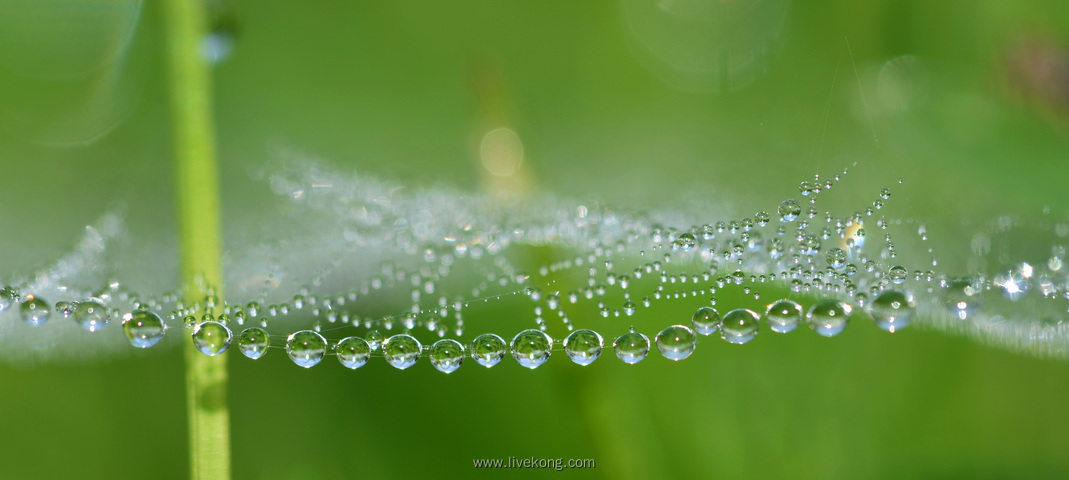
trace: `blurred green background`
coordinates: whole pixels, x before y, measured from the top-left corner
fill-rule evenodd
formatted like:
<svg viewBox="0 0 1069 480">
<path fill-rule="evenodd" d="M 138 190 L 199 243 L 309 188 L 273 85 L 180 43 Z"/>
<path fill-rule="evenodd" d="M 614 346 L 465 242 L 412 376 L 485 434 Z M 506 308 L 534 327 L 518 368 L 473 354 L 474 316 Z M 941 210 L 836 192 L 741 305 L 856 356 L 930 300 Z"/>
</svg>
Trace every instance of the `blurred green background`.
<svg viewBox="0 0 1069 480">
<path fill-rule="evenodd" d="M 814 173 L 828 175 L 860 162 L 834 191 L 847 213 L 873 200 L 879 188 L 896 184 L 897 212 L 927 220 L 931 237 L 950 257 L 969 240 L 954 235 L 963 218 L 980 222 L 1005 213 L 1038 216 L 1045 206 L 1063 218 L 1069 190 L 1069 4 L 1064 2 L 772 1 L 459 2 L 455 3 L 211 1 L 219 38 L 233 40 L 233 52 L 215 66 L 215 100 L 225 220 L 265 215 L 265 189 L 246 174 L 287 148 L 310 152 L 337 166 L 413 185 L 447 184 L 471 191 L 507 189 L 547 193 L 639 211 L 716 201 L 714 211 L 741 216 L 772 207 Z M 801 331 L 784 336 L 763 335 L 743 348 L 705 339 L 691 358 L 675 364 L 656 355 L 633 367 L 609 357 L 583 369 L 558 356 L 533 372 L 508 361 L 488 371 L 469 364 L 450 376 L 438 374 L 425 361 L 401 373 L 378 360 L 353 373 L 330 361 L 312 370 L 298 369 L 277 351 L 256 362 L 232 354 L 230 392 L 234 479 L 580 476 L 615 478 L 1066 478 L 1069 474 L 1068 363 L 1021 356 L 939 333 L 910 328 L 890 336 L 860 324 L 832 340 Z M 71 247 L 86 226 L 117 201 L 127 202 L 131 234 L 162 245 L 175 244 L 162 16 L 153 3 L 93 0 L 0 2 L 0 201 L 0 266 L 4 275 L 25 275 Z M 3 478 L 185 478 L 188 474 L 181 351 L 133 351 L 126 359 L 28 367 L 0 365 Z M 477 155 L 482 133 L 506 125 L 523 140 L 522 172 L 505 181 L 486 174 Z M 475 470 L 472 458 L 595 458 L 593 471 Z M 651 310 L 651 326 L 686 320 L 697 305 L 680 303 Z M 518 331 L 530 313 L 503 302 L 474 315 L 511 318 Z"/>
</svg>

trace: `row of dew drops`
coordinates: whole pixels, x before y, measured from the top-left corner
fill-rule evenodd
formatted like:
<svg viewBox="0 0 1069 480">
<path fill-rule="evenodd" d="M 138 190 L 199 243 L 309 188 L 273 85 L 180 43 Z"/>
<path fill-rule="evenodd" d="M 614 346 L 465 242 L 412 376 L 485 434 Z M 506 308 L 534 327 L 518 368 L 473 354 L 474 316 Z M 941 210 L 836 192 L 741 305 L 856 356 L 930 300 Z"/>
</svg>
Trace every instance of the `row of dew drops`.
<svg viewBox="0 0 1069 480">
<path fill-rule="evenodd" d="M 590 329 L 573 330 L 562 342 L 557 342 L 541 329 L 527 329 L 514 336 L 508 345 L 501 336 L 490 333 L 479 335 L 467 347 L 454 339 L 440 339 L 427 348 L 407 332 L 384 338 L 379 330 L 371 330 L 363 338 L 355 336 L 346 337 L 331 345 L 319 331 L 303 330 L 290 334 L 286 339 L 285 350 L 295 365 L 307 368 L 317 365 L 328 353 L 336 356 L 342 366 L 352 369 L 363 367 L 377 350 L 394 368 L 407 369 L 425 355 L 437 370 L 448 374 L 458 369 L 468 354 L 479 365 L 492 368 L 510 352 L 519 365 L 533 369 L 547 362 L 558 343 L 572 362 L 588 366 L 602 355 L 605 344 L 602 335 Z M 836 300 L 825 300 L 817 303 L 804 312 L 801 305 L 791 299 L 782 299 L 768 305 L 763 315 L 748 309 L 734 309 L 722 316 L 714 306 L 702 306 L 696 310 L 689 326 L 680 324 L 667 327 L 655 336 L 654 343 L 665 358 L 675 361 L 685 359 L 695 351 L 699 334 L 707 336 L 719 332 L 722 339 L 733 344 L 745 344 L 756 337 L 762 319 L 776 333 L 791 333 L 803 320 L 819 335 L 831 338 L 844 330 L 852 314 L 852 305 Z M 199 322 L 192 314 L 184 318 L 195 348 L 206 355 L 215 356 L 227 351 L 234 337 L 226 314 L 217 319 L 207 316 Z M 869 313 L 880 328 L 893 332 L 908 325 L 915 307 L 911 295 L 888 289 L 869 303 Z M 135 302 L 135 310 L 122 316 L 122 331 L 133 347 L 148 348 L 160 342 L 168 329 L 165 321 L 156 313 Z M 72 303 L 58 302 L 54 309 L 65 318 L 72 318 L 88 332 L 100 332 L 119 311 L 106 308 L 107 292 L 100 297 Z M 19 305 L 21 318 L 30 326 L 40 326 L 50 319 L 52 310 L 46 300 L 31 294 L 22 297 L 11 287 L 0 289 L 0 313 Z M 650 338 L 632 328 L 611 343 L 617 357 L 628 365 L 645 360 L 651 348 Z M 271 337 L 266 330 L 266 317 L 259 326 L 246 327 L 237 337 L 238 350 L 249 359 L 260 359 L 271 349 Z M 256 315 L 261 307 L 254 301 L 247 306 L 248 314 Z M 205 303 L 209 309 L 215 307 L 214 295 L 209 295 Z M 245 311 L 238 311 L 240 325 L 244 323 Z"/>
<path fill-rule="evenodd" d="M 766 253 L 773 271 L 780 270 L 794 292 L 821 291 L 838 297 L 842 293 L 867 311 L 878 327 L 892 333 L 907 326 L 917 306 L 912 295 L 899 289 L 910 273 L 900 265 L 881 268 L 859 253 L 865 237 L 862 217 L 873 215 L 890 196 L 890 189 L 882 189 L 873 206 L 843 222 L 827 218 L 837 235 L 825 228 L 819 239 L 842 238 L 844 248 L 831 248 L 825 251 L 829 277 L 816 270 L 812 258 L 822 249 L 817 235 L 809 233 L 809 220 L 817 217 L 816 194 L 831 187 L 831 181 L 802 182 L 799 188 L 811 205 L 806 210 L 794 199 L 783 200 L 777 212 L 783 225 L 798 221 L 797 246 L 789 246 L 773 236 L 762 249 L 757 228 L 769 225 L 770 215 L 759 211 L 753 218 L 692 228 L 688 233 L 652 229 L 653 249 L 666 244 L 684 256 L 699 251 L 698 245 L 713 241 L 718 232 L 741 233 L 743 245 L 731 239 L 719 254 L 710 246 L 693 255 L 707 265 L 714 265 L 706 275 L 716 274 L 716 259 L 733 260 L 743 267 L 743 259 Z M 407 332 L 386 337 L 380 330 L 370 328 L 363 337 L 349 336 L 331 344 L 317 329 L 296 331 L 285 338 L 284 349 L 294 364 L 309 369 L 331 354 L 347 369 L 361 368 L 374 356 L 383 356 L 391 366 L 404 370 L 426 355 L 437 370 L 447 373 L 457 370 L 469 354 L 476 363 L 491 368 L 510 353 L 519 365 L 533 369 L 547 362 L 555 349 L 562 349 L 573 362 L 586 366 L 600 358 L 606 343 L 596 330 L 575 329 L 560 310 L 570 334 L 561 342 L 548 336 L 540 307 L 536 307 L 537 329 L 523 330 L 508 342 L 492 332 L 480 335 L 466 345 L 452 338 L 441 338 L 428 347 Z M 838 298 L 818 301 L 807 310 L 791 299 L 781 299 L 767 305 L 763 314 L 744 308 L 734 309 L 721 316 L 714 304 L 696 309 L 689 325 L 675 324 L 662 329 L 652 342 L 666 359 L 678 361 L 692 355 L 700 335 L 708 336 L 717 333 L 730 344 L 743 344 L 755 339 L 762 322 L 774 333 L 789 333 L 803 322 L 822 337 L 834 337 L 844 330 L 856 307 Z M 119 298 L 134 304 L 131 312 L 124 314 L 108 306 L 112 296 L 125 296 L 115 284 L 83 301 L 55 303 L 54 311 L 92 333 L 101 330 L 113 318 L 122 318 L 122 330 L 133 347 L 148 348 L 158 344 L 167 330 L 167 324 L 155 311 L 162 305 L 151 299 L 143 304 L 133 298 Z M 162 301 L 176 306 L 170 320 L 184 322 L 198 351 L 210 356 L 222 355 L 234 341 L 231 323 L 241 326 L 265 313 L 272 317 L 288 313 L 288 304 L 263 306 L 257 301 L 232 310 L 225 303 L 219 317 L 211 316 L 220 302 L 210 289 L 204 300 L 186 309 L 175 294 L 165 294 Z M 1013 294 L 1000 276 L 992 281 L 968 279 L 940 279 L 946 295 L 945 304 L 952 315 L 964 321 L 978 305 L 977 293 L 993 285 Z M 53 311 L 48 302 L 32 294 L 22 296 L 15 288 L 0 288 L 0 314 L 18 306 L 23 320 L 34 327 L 46 323 Z M 259 359 L 274 347 L 265 316 L 258 326 L 247 326 L 237 336 L 238 350 L 248 358 Z M 650 338 L 632 328 L 611 343 L 618 358 L 629 365 L 645 360 L 651 348 Z M 864 273 L 847 261 L 856 256 L 872 276 L 870 289 L 859 288 L 845 278 Z M 741 269 L 717 280 L 717 286 L 745 283 Z M 543 267 L 541 274 L 581 266 L 581 262 L 566 261 Z M 625 293 L 624 313 L 630 316 L 635 309 L 622 275 L 620 281 Z M 660 299 L 665 282 L 675 283 L 676 278 L 662 271 L 655 298 Z M 884 258 L 893 259 L 896 251 L 888 236 Z M 542 292 L 528 287 L 522 292 L 538 302 Z M 294 308 L 301 309 L 307 295 L 304 291 L 294 300 Z M 546 298 L 551 310 L 560 303 L 558 293 Z M 582 296 L 591 300 L 600 288 L 584 288 Z M 931 281 L 935 274 L 916 271 L 914 277 Z M 783 226 L 779 226 L 775 237 L 791 238 Z M 660 261 L 647 265 L 647 271 L 660 270 Z M 599 301 L 601 316 L 608 316 L 609 308 Z M 569 293 L 570 303 L 578 302 L 579 292 Z M 1026 284 L 1014 276 L 1012 286 Z M 193 315 L 202 309 L 207 312 L 200 319 Z M 339 307 L 346 297 L 338 296 L 335 301 Z M 886 228 L 887 222 L 881 219 L 876 227 Z M 461 335 L 457 305 L 457 336 Z M 609 272 L 608 283 L 613 285 L 615 276 Z M 594 285 L 593 267 L 588 280 Z M 442 310 L 449 303 L 442 297 Z M 649 307 L 648 296 L 641 303 Z"/>
</svg>

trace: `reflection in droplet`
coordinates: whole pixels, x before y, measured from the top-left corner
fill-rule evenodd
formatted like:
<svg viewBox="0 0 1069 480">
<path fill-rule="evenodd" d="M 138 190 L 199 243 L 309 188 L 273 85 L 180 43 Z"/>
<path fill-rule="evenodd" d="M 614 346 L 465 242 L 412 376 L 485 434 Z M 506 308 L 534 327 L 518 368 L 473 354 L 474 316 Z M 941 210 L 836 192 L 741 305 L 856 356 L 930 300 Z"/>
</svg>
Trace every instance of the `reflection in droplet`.
<svg viewBox="0 0 1069 480">
<path fill-rule="evenodd" d="M 655 338 L 655 342 L 662 355 L 669 360 L 678 361 L 686 358 L 694 352 L 697 344 L 697 337 L 695 333 L 691 328 L 681 325 L 674 325 L 666 328 L 659 333 Z"/>
<path fill-rule="evenodd" d="M 146 310 L 137 310 L 124 316 L 122 325 L 125 334 L 132 345 L 138 348 L 148 348 L 153 346 L 161 340 L 166 330 L 166 327 L 161 318 L 153 312 Z"/>
<path fill-rule="evenodd" d="M 808 310 L 806 315 L 807 321 L 812 329 L 822 336 L 829 337 L 835 336 L 842 332 L 847 325 L 850 316 L 852 312 L 852 307 L 848 304 L 835 300 L 825 300 L 814 305 Z"/>
<path fill-rule="evenodd" d="M 622 361 L 628 364 L 635 364 L 645 359 L 650 349 L 650 341 L 646 335 L 636 332 L 633 330 L 622 335 L 612 344 L 618 358 Z"/>
<path fill-rule="evenodd" d="M 412 336 L 407 334 L 399 334 L 389 337 L 382 345 L 383 353 L 388 363 L 392 366 L 398 369 L 407 369 L 416 363 L 420 357 L 423 349 L 422 344 Z"/>
<path fill-rule="evenodd" d="M 369 344 L 363 339 L 359 337 L 348 337 L 339 341 L 335 347 L 335 351 L 342 366 L 351 369 L 356 369 L 365 365 L 370 358 L 372 350 Z"/>
<path fill-rule="evenodd" d="M 765 320 L 771 330 L 777 333 L 786 333 L 792 331 L 797 327 L 801 320 L 802 314 L 802 307 L 798 303 L 788 299 L 783 299 L 769 305 L 765 313 Z"/>
<path fill-rule="evenodd" d="M 300 367 L 309 368 L 314 366 L 320 362 L 325 354 L 327 346 L 327 342 L 319 333 L 309 330 L 302 330 L 292 334 L 287 338 L 286 349 L 287 353 L 292 361 Z"/>
<path fill-rule="evenodd" d="M 248 358 L 253 359 L 258 359 L 266 354 L 270 345 L 270 337 L 264 329 L 259 327 L 251 327 L 246 329 L 239 335 L 238 342 L 239 351 Z"/>
<path fill-rule="evenodd" d="M 514 359 L 522 366 L 532 369 L 536 368 L 546 362 L 552 354 L 552 346 L 553 342 L 549 335 L 539 330 L 532 329 L 528 329 L 516 335 L 511 342 L 511 349 Z"/>
<path fill-rule="evenodd" d="M 602 336 L 593 330 L 584 329 L 574 331 L 565 338 L 564 343 L 564 348 L 567 355 L 574 363 L 581 365 L 588 365 L 592 363 L 601 355 L 603 348 L 603 340 Z"/>
<path fill-rule="evenodd" d="M 479 364 L 488 368 L 493 366 L 500 362 L 504 357 L 506 353 L 506 346 L 505 342 L 501 337 L 494 334 L 484 334 L 477 337 L 472 341 L 471 348 L 471 357 Z"/>
<path fill-rule="evenodd" d="M 870 313 L 879 328 L 892 333 L 903 328 L 909 324 L 913 313 L 914 303 L 912 296 L 899 291 L 889 290 L 882 293 L 871 302 Z"/>
<path fill-rule="evenodd" d="M 232 338 L 232 332 L 228 327 L 218 322 L 211 321 L 204 322 L 194 328 L 192 335 L 194 346 L 202 353 L 209 356 L 215 356 L 224 353 L 230 345 Z"/>
<path fill-rule="evenodd" d="M 755 338 L 758 333 L 759 327 L 759 317 L 757 313 L 747 309 L 735 309 L 724 315 L 722 323 L 721 334 L 721 338 L 729 343 L 738 344 L 743 344 L 748 342 Z"/>
<path fill-rule="evenodd" d="M 439 371 L 447 374 L 456 371 L 462 364 L 464 357 L 464 346 L 454 339 L 440 339 L 431 346 L 429 357 L 432 366 Z"/>
</svg>

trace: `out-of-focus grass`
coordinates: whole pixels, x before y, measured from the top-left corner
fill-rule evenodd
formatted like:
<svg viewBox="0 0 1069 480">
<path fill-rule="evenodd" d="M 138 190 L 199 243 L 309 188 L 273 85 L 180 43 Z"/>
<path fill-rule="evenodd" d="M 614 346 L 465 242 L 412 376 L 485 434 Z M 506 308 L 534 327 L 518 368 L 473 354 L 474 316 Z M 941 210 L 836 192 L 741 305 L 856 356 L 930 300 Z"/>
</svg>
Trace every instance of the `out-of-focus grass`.
<svg viewBox="0 0 1069 480">
<path fill-rule="evenodd" d="M 1064 216 L 1066 119 L 1006 84 L 1003 56 L 1021 41 L 1067 44 L 1069 13 L 1057 2 L 947 4 L 837 1 L 824 5 L 792 4 L 767 72 L 736 93 L 700 94 L 672 90 L 634 58 L 621 8 L 617 3 L 510 6 L 485 2 L 422 5 L 247 2 L 238 4 L 239 35 L 234 56 L 216 69 L 218 126 L 226 218 L 262 214 L 263 187 L 246 180 L 247 168 L 265 162 L 276 144 L 308 150 L 335 163 L 419 185 L 442 182 L 480 189 L 471 143 L 481 120 L 469 85 L 475 64 L 492 61 L 506 79 L 513 126 L 525 143 L 526 163 L 541 189 L 582 200 L 598 199 L 627 208 L 659 208 L 706 197 L 729 203 L 717 207 L 746 216 L 794 194 L 798 181 L 861 162 L 833 192 L 850 212 L 890 185 L 896 211 L 926 219 L 936 245 L 966 248 L 968 239 L 954 238 L 958 218 L 986 219 L 1005 212 L 1036 216 L 1045 204 Z M 936 333 L 907 329 L 891 336 L 859 321 L 838 338 L 824 339 L 803 330 L 782 337 L 764 332 L 743 348 L 708 339 L 684 362 L 672 363 L 656 355 L 633 367 L 607 356 L 586 369 L 571 364 L 558 352 L 545 367 L 530 372 L 509 361 L 487 371 L 469 363 L 450 376 L 435 373 L 425 360 L 401 373 L 378 359 L 356 373 L 327 361 L 312 370 L 298 369 L 279 350 L 256 362 L 233 358 L 230 391 L 235 478 L 321 478 L 429 476 L 498 477 L 503 472 L 473 470 L 472 457 L 596 458 L 596 477 L 655 477 L 1064 477 L 1069 470 L 1065 449 L 1069 415 L 1062 406 L 1069 363 L 1023 357 Z M 186 477 L 186 454 L 180 352 L 137 351 L 128 360 L 26 369 L 0 367 L 0 411 L 7 412 L 0 456 L 11 479 L 72 476 L 95 478 Z M 158 12 L 147 4 L 136 40 L 128 67 L 140 73 L 139 105 L 114 132 L 87 146 L 61 148 L 28 141 L 16 130 L 6 129 L 0 143 L 0 216 L 7 226 L 0 240 L 0 267 L 21 273 L 47 262 L 116 198 L 130 201 L 132 235 L 173 243 L 168 129 L 160 67 L 151 50 L 161 48 Z M 885 62 L 905 54 L 916 55 L 927 67 L 926 101 L 907 113 L 880 112 L 873 80 Z M 849 37 L 882 148 L 875 149 L 842 38 Z M 651 326 L 686 321 L 697 304 L 682 302 L 650 311 Z M 529 309 L 490 304 L 479 315 L 484 326 L 500 316 L 520 325 Z M 557 472 L 533 470 L 506 473 L 550 477 Z M 31 101 L 44 87 L 17 92 Z M 100 334 L 118 335 L 115 324 Z"/>
</svg>

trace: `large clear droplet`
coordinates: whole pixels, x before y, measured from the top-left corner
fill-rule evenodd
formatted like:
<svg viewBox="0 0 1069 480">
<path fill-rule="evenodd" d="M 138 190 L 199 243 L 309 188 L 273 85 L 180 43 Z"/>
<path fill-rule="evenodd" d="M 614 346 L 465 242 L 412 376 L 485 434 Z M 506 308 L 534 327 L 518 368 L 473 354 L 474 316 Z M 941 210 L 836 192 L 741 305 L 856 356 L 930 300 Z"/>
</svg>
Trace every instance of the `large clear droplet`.
<svg viewBox="0 0 1069 480">
<path fill-rule="evenodd" d="M 371 355 L 372 350 L 368 342 L 362 338 L 358 337 L 347 337 L 338 342 L 335 348 L 339 362 L 345 367 L 351 369 L 356 369 L 365 365 L 368 361 Z"/>
<path fill-rule="evenodd" d="M 37 297 L 28 295 L 28 299 L 21 304 L 21 314 L 24 321 L 31 326 L 39 326 L 43 324 L 49 319 L 51 312 L 51 306 L 45 301 Z"/>
<path fill-rule="evenodd" d="M 870 313 L 879 328 L 892 333 L 903 328 L 909 324 L 914 310 L 914 302 L 912 296 L 899 291 L 889 290 L 882 293 L 873 300 L 870 306 Z"/>
<path fill-rule="evenodd" d="M 748 342 L 755 338 L 758 332 L 759 324 L 759 317 L 757 313 L 747 309 L 736 309 L 729 312 L 723 317 L 721 333 L 721 338 L 729 343 L 738 344 L 743 344 Z"/>
<path fill-rule="evenodd" d="M 488 333 L 480 335 L 473 340 L 471 346 L 471 356 L 478 364 L 488 368 L 494 366 L 503 359 L 506 352 L 506 346 L 505 342 L 500 336 Z"/>
<path fill-rule="evenodd" d="M 548 360 L 552 353 L 552 346 L 553 342 L 549 335 L 539 330 L 529 329 L 518 333 L 513 339 L 511 343 L 512 354 L 515 360 L 522 366 L 533 369 L 543 364 Z"/>
<path fill-rule="evenodd" d="M 166 327 L 162 320 L 156 313 L 146 310 L 136 310 L 124 316 L 122 325 L 124 332 L 130 342 L 134 347 L 141 348 L 148 348 L 153 346 L 161 340 L 166 330 Z"/>
<path fill-rule="evenodd" d="M 100 300 L 94 299 L 89 299 L 84 301 L 78 302 L 74 305 L 73 310 L 74 319 L 81 327 L 90 332 L 95 332 L 100 330 L 107 324 L 110 319 L 110 315 L 106 307 Z"/>
<path fill-rule="evenodd" d="M 602 353 L 604 344 L 602 336 L 593 330 L 585 329 L 580 329 L 573 332 L 566 337 L 563 343 L 564 349 L 567 355 L 574 363 L 585 366 L 594 362 Z"/>
<path fill-rule="evenodd" d="M 618 358 L 622 361 L 629 364 L 635 364 L 645 359 L 650 349 L 650 341 L 646 335 L 633 331 L 620 335 L 613 344 L 614 349 Z"/>
<path fill-rule="evenodd" d="M 432 345 L 429 358 L 432 365 L 439 371 L 447 374 L 457 370 L 462 364 L 464 357 L 464 346 L 457 341 L 452 339 L 440 339 Z"/>
<path fill-rule="evenodd" d="M 720 327 L 721 321 L 721 317 L 718 311 L 714 308 L 710 306 L 703 306 L 696 310 L 692 318 L 693 327 L 696 332 L 703 335 L 709 335 L 716 332 Z"/>
<path fill-rule="evenodd" d="M 213 321 L 204 322 L 194 328 L 192 336 L 194 346 L 202 353 L 209 356 L 215 356 L 224 353 L 230 345 L 232 338 L 232 333 L 230 329 L 221 323 Z"/>
<path fill-rule="evenodd" d="M 852 307 L 848 304 L 835 300 L 826 300 L 812 306 L 806 313 L 806 319 L 811 328 L 819 334 L 826 337 L 831 337 L 837 335 L 843 331 L 847 325 L 850 316 L 852 312 Z"/>
<path fill-rule="evenodd" d="M 238 343 L 239 351 L 247 357 L 254 360 L 263 357 L 267 352 L 270 345 L 270 338 L 267 332 L 263 328 L 257 327 L 251 327 L 243 330 L 239 336 Z"/>
<path fill-rule="evenodd" d="M 420 342 L 409 334 L 399 334 L 390 337 L 383 342 L 382 349 L 387 362 L 392 366 L 399 369 L 407 369 L 416 363 L 422 352 L 422 346 Z"/>
<path fill-rule="evenodd" d="M 678 361 L 686 358 L 692 354 L 696 348 L 697 342 L 697 338 L 695 333 L 691 328 L 681 325 L 675 325 L 667 327 L 663 330 L 655 337 L 655 341 L 659 350 L 664 357 L 674 361 Z"/>
<path fill-rule="evenodd" d="M 292 334 L 287 338 L 286 349 L 287 353 L 293 362 L 300 367 L 309 368 L 319 363 L 322 359 L 326 351 L 327 343 L 325 339 L 317 332 L 310 330 L 302 330 Z"/>
<path fill-rule="evenodd" d="M 769 305 L 765 313 L 765 320 L 771 331 L 778 333 L 786 333 L 792 331 L 797 327 L 801 320 L 802 314 L 802 307 L 798 303 L 788 299 L 783 299 Z"/>
</svg>

